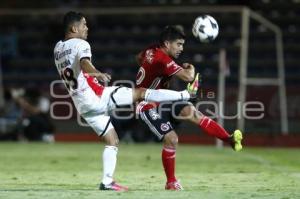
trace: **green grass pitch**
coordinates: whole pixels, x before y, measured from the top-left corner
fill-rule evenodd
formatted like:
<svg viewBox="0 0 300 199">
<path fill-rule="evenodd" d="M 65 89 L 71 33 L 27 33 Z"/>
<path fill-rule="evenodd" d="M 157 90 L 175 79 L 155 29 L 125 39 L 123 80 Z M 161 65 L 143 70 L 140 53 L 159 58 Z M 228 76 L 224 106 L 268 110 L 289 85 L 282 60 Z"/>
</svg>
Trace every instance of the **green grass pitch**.
<svg viewBox="0 0 300 199">
<path fill-rule="evenodd" d="M 209 199 L 214 198 L 221 199 L 225 198 L 232 199 L 260 198 L 281 199 L 295 199 L 300 198 L 300 149 L 252 148 L 246 148 L 241 152 L 234 152 L 227 147 L 222 150 L 211 147 L 192 145 L 180 145 L 177 151 L 177 176 L 180 180 L 185 190 L 181 192 L 164 191 L 165 178 L 160 159 L 161 144 L 120 144 L 118 156 L 118 161 L 115 179 L 122 184 L 129 186 L 130 191 L 118 193 L 107 191 L 98 191 L 98 186 L 102 170 L 102 155 L 103 145 L 95 143 L 59 143 L 53 144 L 31 143 L 5 143 L 0 143 L 0 199 L 24 198 L 53 199 L 63 198 L 78 199 L 91 198 L 104 199 L 115 199 L 119 198 L 138 199 L 148 198 L 155 199 L 173 199 L 177 198 L 192 199 Z"/>
</svg>

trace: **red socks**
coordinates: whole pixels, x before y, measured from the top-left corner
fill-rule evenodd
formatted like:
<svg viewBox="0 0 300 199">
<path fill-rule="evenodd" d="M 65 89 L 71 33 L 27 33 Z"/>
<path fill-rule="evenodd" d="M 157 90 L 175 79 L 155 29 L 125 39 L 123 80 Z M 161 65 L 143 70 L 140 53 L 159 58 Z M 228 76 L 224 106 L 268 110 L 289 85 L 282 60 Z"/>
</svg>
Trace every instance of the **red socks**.
<svg viewBox="0 0 300 199">
<path fill-rule="evenodd" d="M 211 136 L 217 137 L 218 138 L 224 141 L 228 142 L 228 140 L 230 136 L 223 127 L 222 127 L 217 123 L 208 117 L 204 116 L 204 118 L 200 121 L 199 125 L 202 130 L 207 134 Z"/>
<path fill-rule="evenodd" d="M 167 179 L 167 183 L 171 182 L 175 182 L 177 180 L 175 176 L 175 163 L 176 149 L 174 148 L 163 148 L 162 151 L 162 161 L 165 172 Z M 216 137 L 222 140 L 227 142 L 228 141 L 230 136 L 226 131 L 225 129 L 221 127 L 221 126 L 211 119 L 205 116 L 201 121 L 200 120 L 199 127 L 207 134 Z"/>
<path fill-rule="evenodd" d="M 163 165 L 167 179 L 167 183 L 171 182 L 175 182 L 176 181 L 175 172 L 175 163 L 176 149 L 174 148 L 163 148 L 162 153 L 162 159 Z"/>
</svg>

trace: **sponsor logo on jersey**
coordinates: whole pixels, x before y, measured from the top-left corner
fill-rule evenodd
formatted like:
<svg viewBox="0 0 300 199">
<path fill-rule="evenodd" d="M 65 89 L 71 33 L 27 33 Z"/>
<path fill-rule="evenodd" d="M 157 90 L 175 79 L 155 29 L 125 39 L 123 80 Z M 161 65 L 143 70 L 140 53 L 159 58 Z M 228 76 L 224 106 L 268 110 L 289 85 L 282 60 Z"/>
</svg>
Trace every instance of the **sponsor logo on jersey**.
<svg viewBox="0 0 300 199">
<path fill-rule="evenodd" d="M 162 123 L 160 127 L 162 131 L 168 131 L 170 128 L 168 124 L 166 123 Z"/>
<path fill-rule="evenodd" d="M 148 63 L 152 64 L 153 60 L 153 54 L 154 56 L 153 51 L 154 50 L 150 49 L 146 51 L 145 56 L 146 59 Z"/>
<path fill-rule="evenodd" d="M 167 66 L 168 67 L 173 66 L 171 65 L 177 64 L 173 61 L 172 61 L 168 63 Z"/>
<path fill-rule="evenodd" d="M 172 61 L 166 65 L 167 68 L 172 67 L 175 69 L 179 68 L 180 66 L 173 61 Z"/>
</svg>

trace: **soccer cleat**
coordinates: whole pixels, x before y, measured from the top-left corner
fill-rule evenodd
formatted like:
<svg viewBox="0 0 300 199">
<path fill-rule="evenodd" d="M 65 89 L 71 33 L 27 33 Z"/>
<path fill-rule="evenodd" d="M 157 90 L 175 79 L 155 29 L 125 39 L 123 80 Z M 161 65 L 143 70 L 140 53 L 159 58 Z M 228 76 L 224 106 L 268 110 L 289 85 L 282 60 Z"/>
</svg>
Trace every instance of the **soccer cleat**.
<svg viewBox="0 0 300 199">
<path fill-rule="evenodd" d="M 167 182 L 165 186 L 165 190 L 174 190 L 178 191 L 183 190 L 183 187 L 181 185 L 179 181 L 176 181 L 172 182 Z"/>
<path fill-rule="evenodd" d="M 239 130 L 235 130 L 233 134 L 232 134 L 230 138 L 231 138 L 231 144 L 232 148 L 236 151 L 240 151 L 242 150 L 242 146 L 241 142 L 243 138 L 242 132 Z"/>
<path fill-rule="evenodd" d="M 199 85 L 199 75 L 201 74 L 197 73 L 194 80 L 192 81 L 194 82 L 188 83 L 187 88 L 187 90 L 191 96 L 191 98 L 196 98 Z"/>
<path fill-rule="evenodd" d="M 99 190 L 105 190 L 120 191 L 128 191 L 128 187 L 127 187 L 120 185 L 113 181 L 113 182 L 107 185 L 104 185 L 102 182 L 100 185 Z"/>
</svg>

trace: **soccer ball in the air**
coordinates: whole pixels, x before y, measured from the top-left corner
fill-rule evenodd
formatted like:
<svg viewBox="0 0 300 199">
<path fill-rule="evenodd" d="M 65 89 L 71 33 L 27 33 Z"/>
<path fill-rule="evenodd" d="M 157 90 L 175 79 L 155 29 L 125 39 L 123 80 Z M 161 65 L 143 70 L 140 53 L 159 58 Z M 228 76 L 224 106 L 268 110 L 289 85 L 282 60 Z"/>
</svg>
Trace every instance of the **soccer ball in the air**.
<svg viewBox="0 0 300 199">
<path fill-rule="evenodd" d="M 213 41 L 217 36 L 219 32 L 219 27 L 217 21 L 212 17 L 208 15 L 204 15 L 196 18 L 194 23 L 193 25 L 192 32 L 194 36 L 202 42 L 207 43 Z"/>
</svg>

